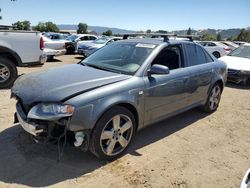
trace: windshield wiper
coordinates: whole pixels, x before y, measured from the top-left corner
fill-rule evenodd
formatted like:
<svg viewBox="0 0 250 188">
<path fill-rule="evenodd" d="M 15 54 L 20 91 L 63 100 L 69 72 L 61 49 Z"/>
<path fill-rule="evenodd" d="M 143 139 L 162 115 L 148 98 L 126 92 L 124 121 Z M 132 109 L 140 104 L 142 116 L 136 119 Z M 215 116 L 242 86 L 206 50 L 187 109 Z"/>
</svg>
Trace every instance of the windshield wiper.
<svg viewBox="0 0 250 188">
<path fill-rule="evenodd" d="M 101 70 L 109 71 L 110 72 L 120 73 L 121 75 L 121 72 L 116 71 L 112 69 L 109 69 L 105 67 L 95 65 L 91 64 L 88 64 L 84 63 L 85 66 L 87 66 L 95 68 Z"/>
</svg>

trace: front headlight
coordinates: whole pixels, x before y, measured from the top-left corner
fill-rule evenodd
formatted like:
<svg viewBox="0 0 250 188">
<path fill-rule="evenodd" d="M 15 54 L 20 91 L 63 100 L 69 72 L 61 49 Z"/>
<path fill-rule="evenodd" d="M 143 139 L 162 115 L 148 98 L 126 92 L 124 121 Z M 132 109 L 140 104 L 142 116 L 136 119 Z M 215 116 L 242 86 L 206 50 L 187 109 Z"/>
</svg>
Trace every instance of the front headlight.
<svg viewBox="0 0 250 188">
<path fill-rule="evenodd" d="M 72 116 L 73 113 L 75 108 L 71 105 L 67 105 L 52 103 L 41 103 L 31 108 L 31 109 L 28 114 L 28 118 L 34 119 L 47 120 L 56 120 L 63 117 L 67 117 Z"/>
</svg>

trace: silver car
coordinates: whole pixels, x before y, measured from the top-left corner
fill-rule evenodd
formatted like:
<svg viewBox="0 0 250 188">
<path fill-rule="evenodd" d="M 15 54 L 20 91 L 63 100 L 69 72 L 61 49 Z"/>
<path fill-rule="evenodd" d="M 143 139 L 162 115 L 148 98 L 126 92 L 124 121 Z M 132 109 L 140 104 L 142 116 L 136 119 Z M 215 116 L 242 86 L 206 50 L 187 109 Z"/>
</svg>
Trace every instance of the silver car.
<svg viewBox="0 0 250 188">
<path fill-rule="evenodd" d="M 24 75 L 18 78 L 12 89 L 12 96 L 16 98 L 16 118 L 23 128 L 38 140 L 48 140 L 56 138 L 60 139 L 69 135 L 73 136 L 72 142 L 74 146 L 90 150 L 93 154 L 102 159 L 114 159 L 123 153 L 131 142 L 135 132 L 146 126 L 196 107 L 200 107 L 207 112 L 214 112 L 218 107 L 227 76 L 227 68 L 226 64 L 212 57 L 199 45 L 192 42 L 176 40 L 169 40 L 165 42 L 154 39 L 133 39 L 131 40 L 123 40 L 113 43 L 102 48 L 78 64 L 68 65 L 43 72 Z"/>
<path fill-rule="evenodd" d="M 95 40 L 95 41 L 88 43 L 79 44 L 77 51 L 79 55 L 80 54 L 84 56 L 87 57 L 95 52 L 101 48 L 111 43 L 122 39 L 119 37 L 102 37 L 100 38 Z"/>
</svg>

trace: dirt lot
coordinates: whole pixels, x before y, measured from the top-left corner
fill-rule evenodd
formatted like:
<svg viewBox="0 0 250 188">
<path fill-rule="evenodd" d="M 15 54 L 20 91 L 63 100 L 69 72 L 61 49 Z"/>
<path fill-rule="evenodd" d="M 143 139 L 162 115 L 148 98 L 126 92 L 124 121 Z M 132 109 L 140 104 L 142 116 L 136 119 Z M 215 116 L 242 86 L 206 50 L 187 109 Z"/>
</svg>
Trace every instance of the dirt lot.
<svg viewBox="0 0 250 188">
<path fill-rule="evenodd" d="M 250 152 L 249 148 L 250 142 L 250 88 L 237 87 L 233 85 L 229 85 L 224 91 L 218 111 L 210 115 L 202 113 L 198 110 L 192 110 L 145 129 L 138 133 L 126 154 L 121 158 L 110 163 L 98 160 L 90 154 L 81 152 L 74 148 L 67 147 L 60 163 L 57 162 L 57 145 L 51 145 L 34 144 L 28 134 L 23 131 L 21 127 L 12 125 L 15 108 L 15 101 L 10 98 L 10 90 L 4 90 L 0 91 L 0 183 L 0 187 L 26 186 L 39 187 L 43 186 L 66 187 L 175 187 L 183 188 L 190 187 L 195 187 L 199 188 L 204 187 L 218 188 L 239 187 L 242 178 L 245 172 L 250 166 Z M 19 68 L 19 74 L 43 70 L 68 63 L 74 63 L 79 61 L 79 57 L 71 56 L 63 56 L 54 62 L 46 63 L 43 67 Z"/>
</svg>

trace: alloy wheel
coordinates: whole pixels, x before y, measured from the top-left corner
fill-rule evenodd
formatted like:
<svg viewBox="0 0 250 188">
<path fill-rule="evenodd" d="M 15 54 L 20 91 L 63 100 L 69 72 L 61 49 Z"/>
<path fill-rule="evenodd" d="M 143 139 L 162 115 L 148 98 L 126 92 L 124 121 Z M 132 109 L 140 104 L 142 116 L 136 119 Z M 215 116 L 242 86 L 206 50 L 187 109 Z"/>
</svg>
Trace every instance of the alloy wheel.
<svg viewBox="0 0 250 188">
<path fill-rule="evenodd" d="M 102 150 L 105 154 L 109 156 L 113 156 L 118 154 L 122 152 L 127 146 L 131 140 L 133 132 L 133 125 L 131 120 L 128 116 L 120 114 L 115 116 L 111 119 L 108 122 L 104 127 L 101 134 L 100 141 L 100 145 Z"/>
<path fill-rule="evenodd" d="M 220 101 L 221 93 L 221 89 L 219 85 L 216 85 L 212 90 L 210 95 L 209 102 L 209 106 L 211 110 L 215 110 L 218 106 Z"/>
</svg>

